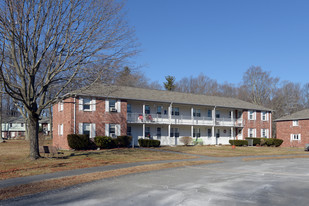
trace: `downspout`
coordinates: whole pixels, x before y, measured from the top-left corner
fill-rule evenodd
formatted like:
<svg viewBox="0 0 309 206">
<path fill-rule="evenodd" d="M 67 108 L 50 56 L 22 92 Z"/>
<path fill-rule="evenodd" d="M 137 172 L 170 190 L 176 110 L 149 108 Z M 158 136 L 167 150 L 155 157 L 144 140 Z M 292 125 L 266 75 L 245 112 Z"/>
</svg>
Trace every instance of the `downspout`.
<svg viewBox="0 0 309 206">
<path fill-rule="evenodd" d="M 76 96 L 74 96 L 74 105 L 73 114 L 74 118 L 73 122 L 74 126 L 73 133 L 76 134 Z"/>
<path fill-rule="evenodd" d="M 272 114 L 270 111 L 270 131 L 269 138 L 272 138 Z"/>
</svg>

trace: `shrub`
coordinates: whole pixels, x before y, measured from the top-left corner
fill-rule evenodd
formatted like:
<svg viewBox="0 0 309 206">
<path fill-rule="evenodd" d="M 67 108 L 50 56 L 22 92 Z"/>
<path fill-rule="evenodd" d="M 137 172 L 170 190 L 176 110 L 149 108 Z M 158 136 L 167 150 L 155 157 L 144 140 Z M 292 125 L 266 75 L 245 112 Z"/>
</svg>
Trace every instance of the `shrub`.
<svg viewBox="0 0 309 206">
<path fill-rule="evenodd" d="M 192 143 L 192 138 L 188 136 L 184 136 L 186 137 L 182 137 L 180 138 L 180 142 L 181 142 L 186 146 L 187 146 Z"/>
<path fill-rule="evenodd" d="M 111 137 L 105 136 L 96 136 L 94 139 L 94 141 L 97 147 L 104 149 L 109 149 L 114 147 L 115 146 L 113 141 Z"/>
<path fill-rule="evenodd" d="M 281 145 L 283 142 L 283 140 L 281 139 L 274 139 L 275 148 L 276 147 L 282 146 Z"/>
<path fill-rule="evenodd" d="M 248 140 L 249 139 L 253 139 L 253 146 L 260 145 L 261 145 L 261 139 L 263 138 L 257 138 L 247 137 L 244 139 Z"/>
<path fill-rule="evenodd" d="M 138 142 L 141 147 L 158 147 L 160 146 L 160 142 L 159 140 L 143 139 L 139 139 Z"/>
<path fill-rule="evenodd" d="M 116 144 L 117 143 L 116 145 L 119 147 L 129 147 L 131 145 L 132 141 L 132 137 L 130 136 L 124 135 L 126 136 L 118 136 L 116 142 L 117 140 Z"/>
<path fill-rule="evenodd" d="M 248 141 L 246 140 L 229 140 L 229 142 L 231 145 L 240 146 L 248 146 Z"/>
<path fill-rule="evenodd" d="M 84 150 L 89 148 L 90 144 L 89 136 L 88 135 L 74 134 L 69 134 L 67 137 L 69 147 L 76 150 Z"/>
</svg>

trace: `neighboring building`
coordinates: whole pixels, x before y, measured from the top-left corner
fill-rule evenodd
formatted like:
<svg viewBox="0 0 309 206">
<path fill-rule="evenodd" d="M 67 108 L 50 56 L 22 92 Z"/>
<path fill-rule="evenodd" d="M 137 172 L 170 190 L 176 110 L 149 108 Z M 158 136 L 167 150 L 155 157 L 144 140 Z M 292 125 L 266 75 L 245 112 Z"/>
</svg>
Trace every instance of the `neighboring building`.
<svg viewBox="0 0 309 206">
<path fill-rule="evenodd" d="M 5 138 L 9 139 L 19 137 L 23 137 L 25 136 L 26 126 L 25 121 L 23 117 L 10 117 L 6 118 L 3 118 L 2 123 L 2 137 Z M 39 122 L 39 126 L 42 127 L 44 134 L 49 135 L 50 131 L 50 122 L 49 118 L 45 117 L 43 117 Z"/>
<path fill-rule="evenodd" d="M 307 110 L 300 111 L 280 118 L 275 120 L 276 124 L 276 137 L 279 139 L 283 139 L 284 141 L 282 145 L 284 147 L 303 147 L 306 145 L 304 144 L 309 144 L 309 109 L 305 109 Z"/>
<path fill-rule="evenodd" d="M 69 149 L 67 141 L 67 135 L 72 133 L 85 134 L 89 134 L 90 138 L 100 135 L 104 135 L 114 137 L 121 135 L 128 135 L 133 136 L 135 146 L 139 138 L 148 138 L 160 140 L 162 145 L 176 145 L 181 144 L 179 138 L 183 136 L 190 136 L 194 138 L 201 138 L 204 144 L 229 144 L 229 140 L 234 139 L 243 139 L 248 136 L 255 137 L 271 137 L 271 110 L 266 108 L 233 98 L 228 98 L 158 90 L 118 86 L 94 85 L 88 88 L 71 92 L 64 96 L 58 103 L 53 106 L 53 145 L 63 149 Z"/>
</svg>

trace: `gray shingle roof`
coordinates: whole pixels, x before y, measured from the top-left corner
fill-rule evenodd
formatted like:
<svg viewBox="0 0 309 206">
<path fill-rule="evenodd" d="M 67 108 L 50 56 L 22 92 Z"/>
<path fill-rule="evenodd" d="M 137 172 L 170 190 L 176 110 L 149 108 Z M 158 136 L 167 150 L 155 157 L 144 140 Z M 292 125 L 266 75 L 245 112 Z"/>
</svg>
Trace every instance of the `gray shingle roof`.
<svg viewBox="0 0 309 206">
<path fill-rule="evenodd" d="M 275 120 L 276 121 L 283 121 L 294 120 L 309 119 L 309 109 L 305 109 L 307 110 L 301 110 L 303 111 L 296 112 L 292 114 L 284 116 Z"/>
<path fill-rule="evenodd" d="M 273 110 L 264 107 L 240 100 L 239 99 L 222 97 L 214 96 L 209 96 L 197 94 L 185 93 L 170 91 L 157 90 L 140 88 L 122 86 L 99 84 L 94 84 L 92 86 L 78 90 L 73 91 L 67 94 L 68 95 L 86 96 L 115 98 L 129 100 L 138 100 L 149 101 L 185 104 L 197 105 L 222 107 L 229 108 L 250 109 L 254 110 L 271 111 Z"/>
</svg>

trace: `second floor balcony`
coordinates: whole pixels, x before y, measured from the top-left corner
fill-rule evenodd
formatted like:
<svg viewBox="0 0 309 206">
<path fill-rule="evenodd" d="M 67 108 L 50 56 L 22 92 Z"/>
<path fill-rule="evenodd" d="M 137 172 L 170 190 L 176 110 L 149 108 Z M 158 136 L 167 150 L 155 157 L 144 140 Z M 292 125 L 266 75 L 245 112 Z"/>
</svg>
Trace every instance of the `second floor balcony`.
<svg viewBox="0 0 309 206">
<path fill-rule="evenodd" d="M 243 123 L 242 119 L 239 119 L 233 120 L 230 118 L 216 118 L 215 122 L 214 119 L 210 117 L 199 117 L 185 116 L 181 115 L 177 116 L 172 115 L 172 116 L 160 114 L 144 114 L 146 115 L 135 113 L 128 113 L 127 116 L 127 122 L 130 123 L 137 123 L 158 124 L 163 124 L 182 125 L 186 125 L 217 126 L 237 126 L 242 127 Z"/>
</svg>

